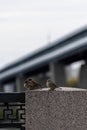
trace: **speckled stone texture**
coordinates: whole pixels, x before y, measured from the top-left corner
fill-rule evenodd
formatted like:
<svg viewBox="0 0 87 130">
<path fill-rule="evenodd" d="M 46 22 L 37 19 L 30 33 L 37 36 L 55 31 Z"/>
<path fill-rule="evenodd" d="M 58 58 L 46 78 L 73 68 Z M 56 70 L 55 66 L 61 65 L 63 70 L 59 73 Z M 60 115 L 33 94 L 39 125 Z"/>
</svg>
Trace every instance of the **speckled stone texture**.
<svg viewBox="0 0 87 130">
<path fill-rule="evenodd" d="M 42 90 L 29 91 L 28 89 L 26 92 L 26 130 L 87 130 L 87 92 L 86 90 L 76 89 L 71 89 L 65 88 L 61 90 L 58 90 L 58 89 L 54 91 Z"/>
</svg>

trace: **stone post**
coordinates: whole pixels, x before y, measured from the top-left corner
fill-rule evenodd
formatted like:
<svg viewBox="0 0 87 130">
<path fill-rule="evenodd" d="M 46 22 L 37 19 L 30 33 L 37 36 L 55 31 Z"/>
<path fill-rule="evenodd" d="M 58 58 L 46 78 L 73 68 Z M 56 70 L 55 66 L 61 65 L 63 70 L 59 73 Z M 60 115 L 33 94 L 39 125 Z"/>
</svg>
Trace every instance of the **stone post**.
<svg viewBox="0 0 87 130">
<path fill-rule="evenodd" d="M 31 91 L 27 90 L 26 93 L 26 130 L 87 130 L 87 90 L 79 89 L 74 89 L 76 88 L 70 89 L 72 88 L 67 88 L 63 87 L 62 90 L 59 90 L 57 89 L 53 91 L 43 90 L 33 90 Z"/>
</svg>

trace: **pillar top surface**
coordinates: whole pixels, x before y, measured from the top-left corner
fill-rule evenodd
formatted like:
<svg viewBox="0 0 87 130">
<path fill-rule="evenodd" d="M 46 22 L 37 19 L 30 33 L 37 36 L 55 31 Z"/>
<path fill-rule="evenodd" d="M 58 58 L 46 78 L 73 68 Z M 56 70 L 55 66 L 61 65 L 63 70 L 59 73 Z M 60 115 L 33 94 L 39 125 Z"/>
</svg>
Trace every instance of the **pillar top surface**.
<svg viewBox="0 0 87 130">
<path fill-rule="evenodd" d="M 82 88 L 60 87 L 60 88 L 57 88 L 54 90 L 53 91 L 87 91 L 87 89 L 81 89 Z M 29 90 L 29 91 L 49 91 L 49 88 L 42 88 L 42 89 Z M 52 91 L 51 92 L 52 92 Z"/>
</svg>

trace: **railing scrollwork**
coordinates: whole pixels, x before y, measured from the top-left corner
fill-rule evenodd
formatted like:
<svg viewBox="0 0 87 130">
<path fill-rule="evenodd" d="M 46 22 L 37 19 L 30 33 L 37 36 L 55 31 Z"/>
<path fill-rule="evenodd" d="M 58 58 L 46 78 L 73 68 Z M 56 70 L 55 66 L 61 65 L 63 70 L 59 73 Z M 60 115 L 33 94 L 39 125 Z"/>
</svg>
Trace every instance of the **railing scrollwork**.
<svg viewBox="0 0 87 130">
<path fill-rule="evenodd" d="M 24 127 L 25 125 L 25 93 L 0 93 L 0 128 L 4 128 L 6 127 L 11 128 L 11 127 L 23 129 L 26 127 Z"/>
</svg>

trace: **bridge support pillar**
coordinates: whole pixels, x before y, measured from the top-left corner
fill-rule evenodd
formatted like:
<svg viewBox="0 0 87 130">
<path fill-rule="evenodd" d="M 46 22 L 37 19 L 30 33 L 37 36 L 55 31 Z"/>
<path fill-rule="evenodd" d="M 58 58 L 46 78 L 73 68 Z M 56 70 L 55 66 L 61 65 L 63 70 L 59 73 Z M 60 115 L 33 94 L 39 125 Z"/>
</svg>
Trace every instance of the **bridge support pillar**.
<svg viewBox="0 0 87 130">
<path fill-rule="evenodd" d="M 46 82 L 48 78 L 46 75 L 45 76 L 40 78 L 40 83 L 43 88 L 43 86 L 46 87 Z"/>
<path fill-rule="evenodd" d="M 24 85 L 24 77 L 22 75 L 18 75 L 16 78 L 16 90 L 17 92 L 24 91 L 25 90 Z"/>
<path fill-rule="evenodd" d="M 85 64 L 81 66 L 79 79 L 79 87 L 82 88 L 87 88 L 87 64 Z"/>
<path fill-rule="evenodd" d="M 0 83 L 0 92 L 4 91 L 3 90 L 3 87 L 1 81 Z"/>
<path fill-rule="evenodd" d="M 57 62 L 53 63 L 51 63 L 50 66 L 51 75 L 51 79 L 57 84 L 61 86 L 65 86 L 66 84 L 66 78 L 64 66 L 63 64 L 60 64 Z"/>
</svg>

